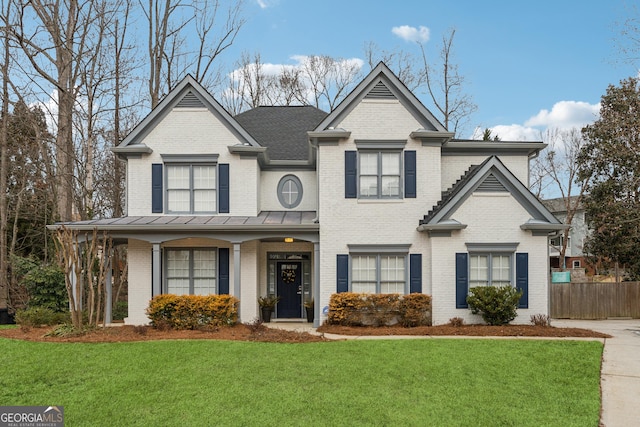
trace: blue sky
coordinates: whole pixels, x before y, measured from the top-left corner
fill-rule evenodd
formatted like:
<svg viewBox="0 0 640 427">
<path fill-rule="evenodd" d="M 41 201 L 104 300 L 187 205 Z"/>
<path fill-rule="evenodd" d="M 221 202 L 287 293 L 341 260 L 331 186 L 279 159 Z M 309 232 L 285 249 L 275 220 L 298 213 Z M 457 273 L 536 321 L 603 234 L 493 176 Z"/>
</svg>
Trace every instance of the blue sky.
<svg viewBox="0 0 640 427">
<path fill-rule="evenodd" d="M 247 0 L 245 8 L 246 23 L 233 46 L 225 55 L 225 60 L 232 61 L 239 58 L 241 52 L 260 53 L 263 63 L 295 65 L 297 56 L 318 54 L 344 58 L 364 58 L 364 44 L 372 41 L 385 50 L 401 49 L 419 56 L 420 51 L 416 43 L 407 39 L 411 31 L 392 31 L 398 27 L 413 29 L 422 39 L 427 50 L 435 54 L 439 51 L 443 34 L 455 26 L 454 59 L 466 81 L 466 92 L 471 95 L 478 108 L 472 117 L 466 134 L 457 136 L 463 138 L 470 137 L 474 126 L 493 128 L 504 140 L 539 139 L 539 132 L 549 126 L 563 128 L 583 125 L 595 119 L 600 99 L 609 84 L 618 84 L 620 80 L 637 74 L 638 68 L 624 62 L 615 44 L 623 40 L 622 30 L 625 19 L 634 14 L 633 3 L 624 0 L 592 1 L 545 0 L 532 2 L 506 1 L 401 0 L 393 1 L 310 0 Z M 423 92 L 417 94 L 428 109 L 435 110 Z"/>
</svg>

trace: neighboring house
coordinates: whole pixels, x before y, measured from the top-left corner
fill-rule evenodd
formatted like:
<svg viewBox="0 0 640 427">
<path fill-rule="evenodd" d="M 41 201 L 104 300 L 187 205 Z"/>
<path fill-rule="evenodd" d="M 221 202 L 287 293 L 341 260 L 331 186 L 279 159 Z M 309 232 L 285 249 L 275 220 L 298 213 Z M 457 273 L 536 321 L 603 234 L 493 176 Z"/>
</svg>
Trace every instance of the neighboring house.
<svg viewBox="0 0 640 427">
<path fill-rule="evenodd" d="M 563 236 L 559 235 L 550 240 L 550 262 L 551 268 L 560 269 L 565 268 L 572 269 L 587 268 L 585 255 L 583 252 L 584 243 L 589 233 L 585 215 L 585 210 L 581 202 L 578 206 L 570 224 L 567 224 L 567 212 L 565 199 L 561 197 L 541 201 L 550 212 L 563 223 L 571 226 L 568 237 L 564 263 L 560 258 L 560 251 L 563 241 Z M 571 196 L 573 203 L 578 196 Z"/>
<path fill-rule="evenodd" d="M 109 232 L 116 242 L 128 244 L 129 317 L 125 321 L 130 324 L 148 323 L 145 310 L 151 297 L 163 293 L 189 294 L 230 293 L 240 299 L 240 321 L 248 323 L 259 316 L 257 298 L 270 292 L 280 296 L 275 319 L 302 319 L 304 299 L 315 299 L 315 324 L 324 322 L 330 296 L 337 292 L 405 293 L 420 292 L 433 296 L 433 324 L 443 324 L 455 316 L 477 324 L 481 320 L 467 309 L 466 298 L 470 286 L 512 284 L 523 290 L 517 323 L 528 323 L 531 314 L 548 313 L 548 236 L 564 226 L 527 190 L 529 159 L 546 146 L 542 143 L 456 140 L 382 62 L 374 68 L 334 111 L 328 114 L 312 107 L 261 107 L 233 117 L 189 75 L 112 151 L 127 162 L 127 217 L 76 222 L 67 225 L 78 230 L 97 228 Z"/>
</svg>

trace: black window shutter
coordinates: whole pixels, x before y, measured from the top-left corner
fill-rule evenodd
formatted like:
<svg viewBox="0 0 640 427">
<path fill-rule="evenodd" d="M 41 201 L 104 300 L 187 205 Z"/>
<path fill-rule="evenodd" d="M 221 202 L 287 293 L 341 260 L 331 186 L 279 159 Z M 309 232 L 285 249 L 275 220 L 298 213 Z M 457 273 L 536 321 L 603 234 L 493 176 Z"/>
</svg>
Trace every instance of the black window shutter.
<svg viewBox="0 0 640 427">
<path fill-rule="evenodd" d="M 218 213 L 230 213 L 230 187 L 229 168 L 229 164 L 218 164 L 218 193 L 219 197 L 218 206 Z"/>
<path fill-rule="evenodd" d="M 230 277 L 229 272 L 230 271 L 229 264 L 229 248 L 218 248 L 218 294 L 222 295 L 225 294 L 229 294 L 229 281 Z"/>
<path fill-rule="evenodd" d="M 528 253 L 516 253 L 516 288 L 523 292 L 519 302 L 518 308 L 528 308 Z"/>
<path fill-rule="evenodd" d="M 337 293 L 348 292 L 349 278 L 349 255 L 337 254 L 337 286 L 336 291 Z"/>
<path fill-rule="evenodd" d="M 152 213 L 163 213 L 163 164 L 152 164 Z"/>
<path fill-rule="evenodd" d="M 410 274 L 409 293 L 422 293 L 422 254 L 410 254 Z"/>
<path fill-rule="evenodd" d="M 345 198 L 357 198 L 357 151 L 345 151 Z"/>
<path fill-rule="evenodd" d="M 416 163 L 416 151 L 404 151 L 404 185 L 405 191 L 404 198 L 417 198 L 417 181 L 416 174 L 417 176 Z"/>
<path fill-rule="evenodd" d="M 468 274 L 468 253 L 456 253 L 456 263 L 455 261 L 456 269 L 456 308 L 468 308 L 467 298 L 469 285 Z"/>
</svg>

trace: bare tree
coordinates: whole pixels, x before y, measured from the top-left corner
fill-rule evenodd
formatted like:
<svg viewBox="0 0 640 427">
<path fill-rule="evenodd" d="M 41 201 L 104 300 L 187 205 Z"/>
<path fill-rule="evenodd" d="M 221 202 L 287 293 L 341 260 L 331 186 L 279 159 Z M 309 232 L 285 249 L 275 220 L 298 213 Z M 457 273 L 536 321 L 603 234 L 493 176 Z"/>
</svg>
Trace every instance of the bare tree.
<svg viewBox="0 0 640 427">
<path fill-rule="evenodd" d="M 425 77 L 417 58 L 412 54 L 401 49 L 396 49 L 389 51 L 383 50 L 373 42 L 369 42 L 365 44 L 364 51 L 366 60 L 370 69 L 374 68 L 381 61 L 385 63 L 412 92 L 423 86 Z"/>
<path fill-rule="evenodd" d="M 478 109 L 471 96 L 463 92 L 465 80 L 463 76 L 459 74 L 457 65 L 453 61 L 453 43 L 456 30 L 452 28 L 449 33 L 443 36 L 439 63 L 430 63 L 423 42 L 417 42 L 421 49 L 423 64 L 423 71 L 427 92 L 435 106 L 442 116 L 444 127 L 456 133 L 461 129 L 472 114 Z"/>
<path fill-rule="evenodd" d="M 548 188 L 551 192 L 559 193 L 563 200 L 566 213 L 565 223 L 571 225 L 576 213 L 581 207 L 585 195 L 586 183 L 591 177 L 578 177 L 579 166 L 578 157 L 585 144 L 580 129 L 572 128 L 568 130 L 548 129 L 541 138 L 549 145 L 544 152 L 533 161 L 532 170 L 533 183 L 532 191 L 542 197 L 544 191 Z M 562 233 L 561 245 L 558 249 L 559 257 L 564 267 L 564 262 L 570 229 L 566 229 Z"/>
<path fill-rule="evenodd" d="M 95 34 L 96 17 L 105 10 L 102 2 L 91 0 L 82 1 L 76 0 L 45 2 L 41 0 L 20 0 L 18 11 L 18 23 L 14 26 L 12 35 L 19 44 L 25 57 L 35 72 L 34 78 L 42 78 L 55 88 L 57 102 L 56 163 L 56 189 L 57 211 L 59 219 L 65 221 L 72 219 L 74 160 L 73 119 L 75 106 L 82 79 L 83 63 L 101 41 Z"/>
<path fill-rule="evenodd" d="M 8 81 L 9 77 L 10 49 L 9 38 L 7 35 L 7 30 L 12 9 L 12 2 L 8 0 L 2 13 L 3 35 L 3 57 L 1 66 L 2 78 L 2 102 L 0 122 L 0 309 L 5 309 L 8 305 L 8 269 L 7 226 L 8 216 L 7 207 L 8 146 L 9 95 L 9 86 Z"/>
<path fill-rule="evenodd" d="M 225 13 L 219 0 L 186 2 L 182 0 L 167 0 L 161 1 L 149 0 L 146 5 L 139 0 L 148 28 L 148 39 L 149 71 L 148 88 L 152 109 L 158 104 L 161 96 L 169 92 L 176 80 L 188 72 L 192 72 L 199 82 L 204 82 L 209 75 L 214 60 L 225 50 L 231 46 L 245 21 L 241 16 L 242 2 L 238 0 L 226 10 L 226 21 L 219 26 L 219 15 Z M 191 48 L 185 38 L 184 31 L 192 27 L 197 36 L 198 43 L 197 47 Z M 192 15 L 180 11 L 187 8 L 192 8 Z"/>
</svg>

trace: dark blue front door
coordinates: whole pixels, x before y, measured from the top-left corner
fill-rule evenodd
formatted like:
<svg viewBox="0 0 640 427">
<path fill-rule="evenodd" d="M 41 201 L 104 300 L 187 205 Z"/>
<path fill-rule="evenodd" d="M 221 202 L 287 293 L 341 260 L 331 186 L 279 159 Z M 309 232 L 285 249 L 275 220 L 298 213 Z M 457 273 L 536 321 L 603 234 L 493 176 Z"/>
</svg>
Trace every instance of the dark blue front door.
<svg viewBox="0 0 640 427">
<path fill-rule="evenodd" d="M 280 298 L 278 303 L 276 312 L 278 318 L 302 318 L 302 306 L 301 302 L 302 288 L 302 262 L 283 261 L 277 263 L 277 294 Z"/>
</svg>

